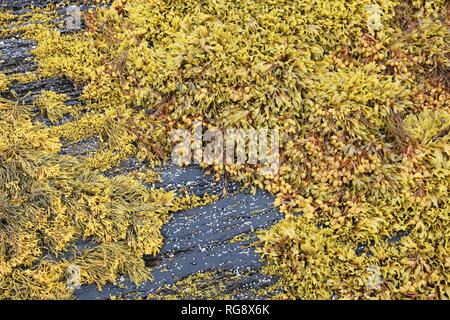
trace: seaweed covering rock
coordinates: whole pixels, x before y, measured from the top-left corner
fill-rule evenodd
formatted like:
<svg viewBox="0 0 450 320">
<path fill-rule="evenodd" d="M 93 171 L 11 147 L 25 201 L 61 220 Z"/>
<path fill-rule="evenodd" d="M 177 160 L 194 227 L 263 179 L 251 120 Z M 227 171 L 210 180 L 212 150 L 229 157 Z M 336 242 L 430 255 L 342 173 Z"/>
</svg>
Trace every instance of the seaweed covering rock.
<svg viewBox="0 0 450 320">
<path fill-rule="evenodd" d="M 63 97 L 48 92 L 39 97 L 35 106 L 54 123 L 69 113 L 74 120 L 47 128 L 32 123 L 26 110 L 5 103 L 2 108 L 2 198 L 2 239 L 5 248 L 1 258 L 3 297 L 18 297 L 17 282 L 38 286 L 53 284 L 47 291 L 65 292 L 64 286 L 53 278 L 62 276 L 63 264 L 43 258 L 48 248 L 57 254 L 76 238 L 91 237 L 100 245 L 80 258 L 89 267 L 100 261 L 114 261 L 108 274 L 83 274 L 86 280 L 102 285 L 124 271 L 138 282 L 144 279 L 140 263 L 130 258 L 157 251 L 162 240 L 158 230 L 170 210 L 175 210 L 173 195 L 158 191 L 149 191 L 131 177 L 106 178 L 99 175 L 131 155 L 155 165 L 165 160 L 171 152 L 170 131 L 177 128 L 192 128 L 196 120 L 211 128 L 281 128 L 281 169 L 275 174 L 262 175 L 257 166 L 228 164 L 209 167 L 218 175 L 225 174 L 250 186 L 264 188 L 277 196 L 275 203 L 286 216 L 285 220 L 260 235 L 259 250 L 268 263 L 265 271 L 281 279 L 273 288 L 279 298 L 416 298 L 441 299 L 450 297 L 449 198 L 450 178 L 449 1 L 332 0 L 328 1 L 239 0 L 159 1 L 116 0 L 109 6 L 89 11 L 82 15 L 87 29 L 76 33 L 59 32 L 54 23 L 34 21 L 15 27 L 24 38 L 37 41 L 36 55 L 40 77 L 66 76 L 83 89 L 80 106 L 65 108 Z M 75 142 L 100 136 L 100 150 L 83 160 L 58 156 L 58 138 Z M 14 18 L 7 14 L 2 19 L 11 24 Z"/>
</svg>

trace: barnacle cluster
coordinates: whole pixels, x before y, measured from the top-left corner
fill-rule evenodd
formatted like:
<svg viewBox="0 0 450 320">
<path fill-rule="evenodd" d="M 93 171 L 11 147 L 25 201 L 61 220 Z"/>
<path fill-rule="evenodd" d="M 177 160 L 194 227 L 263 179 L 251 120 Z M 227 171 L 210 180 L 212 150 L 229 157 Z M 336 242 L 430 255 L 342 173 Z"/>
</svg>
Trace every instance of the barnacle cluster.
<svg viewBox="0 0 450 320">
<path fill-rule="evenodd" d="M 1 204 L 2 252 L 0 256 L 0 292 L 3 297 L 38 297 L 37 288 L 45 288 L 43 297 L 71 296 L 61 281 L 71 260 L 84 267 L 83 283 L 93 282 L 102 285 L 124 272 L 138 283 L 146 278 L 140 256 L 157 252 L 162 240 L 158 230 L 171 212 L 186 204 L 169 193 L 146 189 L 135 175 L 106 178 L 101 174 L 130 156 L 156 164 L 166 160 L 172 148 L 169 139 L 171 129 L 190 127 L 195 120 L 213 128 L 281 128 L 281 166 L 277 174 L 264 175 L 253 165 L 217 165 L 210 168 L 219 175 L 225 173 L 246 185 L 263 188 L 276 195 L 275 205 L 286 215 L 284 220 L 269 230 L 260 232 L 258 249 L 267 261 L 266 272 L 279 277 L 276 298 L 329 299 L 409 298 L 450 299 L 450 200 L 450 77 L 449 1 L 337 0 L 241 0 L 237 1 L 215 0 L 116 0 L 110 6 L 84 12 L 85 31 L 62 33 L 53 24 L 35 19 L 19 29 L 23 38 L 37 40 L 36 55 L 39 77 L 66 76 L 82 89 L 82 105 L 68 109 L 65 96 L 44 91 L 35 104 L 54 126 L 45 127 L 32 123 L 29 108 L 4 103 L 1 108 Z M 82 160 L 58 155 L 59 140 L 78 142 L 91 137 L 100 137 L 100 149 Z M 57 261 L 45 257 L 67 251 L 75 239 L 92 239 L 98 246 L 90 251 Z M 92 266 L 106 263 L 109 273 Z M 0 77 L 0 91 L 8 82 Z M 1 22 L 14 19 L 5 13 Z M 59 123 L 68 113 L 72 120 Z"/>
</svg>

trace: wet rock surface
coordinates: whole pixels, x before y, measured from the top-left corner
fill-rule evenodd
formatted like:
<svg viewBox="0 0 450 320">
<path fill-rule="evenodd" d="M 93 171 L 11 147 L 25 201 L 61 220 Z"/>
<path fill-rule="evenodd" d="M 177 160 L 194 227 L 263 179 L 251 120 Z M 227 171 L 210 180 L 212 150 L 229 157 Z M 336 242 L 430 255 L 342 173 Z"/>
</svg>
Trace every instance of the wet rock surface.
<svg viewBox="0 0 450 320">
<path fill-rule="evenodd" d="M 179 193 L 186 192 L 200 196 L 206 194 L 219 196 L 219 201 L 209 205 L 176 213 L 162 230 L 165 240 L 164 247 L 156 257 L 145 257 L 154 279 L 137 288 L 126 279 L 122 278 L 117 285 L 107 285 L 101 292 L 93 285 L 80 287 L 76 292 L 77 299 L 104 299 L 114 296 L 134 298 L 151 296 L 164 298 L 165 293 L 177 294 L 176 282 L 182 279 L 202 272 L 215 272 L 214 285 L 224 284 L 221 293 L 237 299 L 250 298 L 265 298 L 257 294 L 257 290 L 263 289 L 275 281 L 261 274 L 260 270 L 263 264 L 252 245 L 256 238 L 256 231 L 269 227 L 281 219 L 281 215 L 273 206 L 273 197 L 262 191 L 252 194 L 243 189 L 237 184 L 224 179 L 217 181 L 198 167 L 194 166 L 183 168 L 169 165 L 156 169 L 163 181 L 154 186 Z M 37 44 L 16 37 L 7 39 L 0 39 L 0 71 L 8 75 L 35 71 L 37 67 L 31 51 Z M 24 84 L 15 82 L 9 87 L 15 94 L 3 94 L 4 98 L 16 100 L 20 103 L 30 104 L 41 91 L 48 90 L 67 94 L 70 99 L 68 104 L 76 104 L 81 91 L 68 80 L 62 77 L 51 79 L 44 79 Z M 77 156 L 87 156 L 98 148 L 98 139 L 94 138 L 75 144 L 64 144 L 61 153 Z M 0 0 L 0 10 L 11 10 L 18 14 L 32 6 L 44 6 L 58 1 Z M 117 175 L 144 168 L 146 165 L 134 159 L 129 159 L 105 175 Z M 204 297 L 199 293 L 188 296 L 192 298 Z M 175 285 L 175 289 L 166 289 L 171 285 Z M 46 119 L 40 119 L 44 124 Z"/>
</svg>

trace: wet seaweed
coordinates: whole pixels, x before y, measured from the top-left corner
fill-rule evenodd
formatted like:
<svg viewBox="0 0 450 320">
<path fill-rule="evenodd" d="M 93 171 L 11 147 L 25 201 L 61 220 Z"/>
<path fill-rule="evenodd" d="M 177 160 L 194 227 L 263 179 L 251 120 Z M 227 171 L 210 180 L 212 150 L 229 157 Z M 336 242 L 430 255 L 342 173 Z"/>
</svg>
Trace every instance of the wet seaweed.
<svg viewBox="0 0 450 320">
<path fill-rule="evenodd" d="M 276 196 L 275 204 L 287 217 L 269 230 L 259 232 L 259 251 L 268 263 L 265 272 L 279 277 L 276 298 L 329 299 L 403 299 L 450 299 L 450 251 L 448 246 L 450 169 L 449 126 L 450 122 L 448 1 L 280 1 L 243 0 L 239 1 L 146 1 L 122 0 L 84 14 L 86 30 L 74 33 L 59 32 L 53 22 L 39 23 L 37 18 L 19 29 L 23 37 L 37 42 L 35 53 L 40 77 L 66 76 L 82 89 L 83 104 L 70 122 L 48 128 L 31 123 L 26 109 L 3 103 L 0 148 L 2 160 L 2 235 L 3 249 L 1 260 L 3 298 L 37 297 L 37 287 L 47 287 L 41 297 L 70 297 L 61 281 L 65 265 L 44 260 L 44 247 L 60 253 L 73 239 L 91 237 L 100 245 L 78 261 L 84 268 L 85 283 L 106 284 L 123 272 L 139 283 L 145 279 L 139 256 L 156 253 L 163 239 L 158 231 L 171 212 L 179 209 L 180 203 L 173 194 L 147 189 L 138 179 L 153 179 L 153 175 L 105 177 L 100 175 L 131 156 L 154 165 L 164 162 L 170 153 L 170 129 L 191 127 L 195 120 L 210 128 L 245 127 L 282 127 L 280 171 L 273 175 L 261 175 L 257 167 L 238 165 L 204 167 L 250 186 L 264 188 Z M 59 139 L 76 142 L 99 136 L 99 151 L 83 159 L 58 155 Z M 60 119 L 67 112 L 63 97 L 44 92 L 36 104 L 51 121 Z M 377 22 L 372 20 L 374 4 L 381 13 Z M 405 231 L 409 232 L 393 243 L 386 240 Z M 9 24 L 15 18 L 2 13 L 2 23 Z M 12 288 L 20 284 L 30 288 L 19 291 Z M 366 249 L 358 254 L 356 249 L 363 243 Z"/>
</svg>

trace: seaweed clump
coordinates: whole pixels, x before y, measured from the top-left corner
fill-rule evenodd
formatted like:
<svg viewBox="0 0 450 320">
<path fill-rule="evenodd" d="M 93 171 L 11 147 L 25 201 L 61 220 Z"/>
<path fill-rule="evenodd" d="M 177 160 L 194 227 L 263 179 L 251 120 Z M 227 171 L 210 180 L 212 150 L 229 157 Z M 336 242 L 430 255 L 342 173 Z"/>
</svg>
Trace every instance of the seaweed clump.
<svg viewBox="0 0 450 320">
<path fill-rule="evenodd" d="M 170 213 L 176 210 L 178 205 L 174 194 L 147 188 L 135 179 L 122 176 L 107 178 L 97 172 L 84 170 L 82 165 L 74 157 L 57 155 L 61 145 L 58 138 L 50 135 L 49 129 L 33 124 L 27 112 L 7 104 L 2 104 L 0 114 L 1 131 L 0 166 L 1 227 L 0 240 L 0 294 L 2 298 L 69 298 L 72 293 L 65 282 L 67 269 L 71 264 L 80 268 L 80 284 L 95 283 L 100 286 L 114 281 L 119 274 L 128 275 L 137 285 L 150 277 L 141 256 L 157 254 L 163 240 L 159 229 Z M 81 251 L 77 249 L 76 243 L 83 240 L 89 242 L 93 248 Z"/>
<path fill-rule="evenodd" d="M 52 135 L 52 129 L 32 122 L 33 108 L 2 101 L 0 105 L 0 245 L 0 297 L 4 299 L 59 299 L 72 297 L 74 288 L 70 286 L 70 270 L 77 269 L 79 273 L 76 281 L 77 285 L 96 283 L 100 288 L 108 283 L 115 282 L 119 275 L 127 275 L 137 286 L 150 278 L 150 273 L 145 266 L 143 255 L 156 255 L 164 240 L 159 230 L 172 212 L 192 206 L 196 202 L 203 204 L 202 198 L 190 201 L 177 197 L 173 193 L 148 188 L 141 182 L 129 176 L 106 177 L 97 171 L 89 170 L 75 157 L 59 155 L 61 144 L 58 137 Z M 38 106 L 46 95 L 55 98 L 54 94 L 44 93 L 39 99 Z"/>
<path fill-rule="evenodd" d="M 9 85 L 9 81 L 8 79 L 4 74 L 0 73 L 0 93 L 5 92 Z"/>
</svg>

